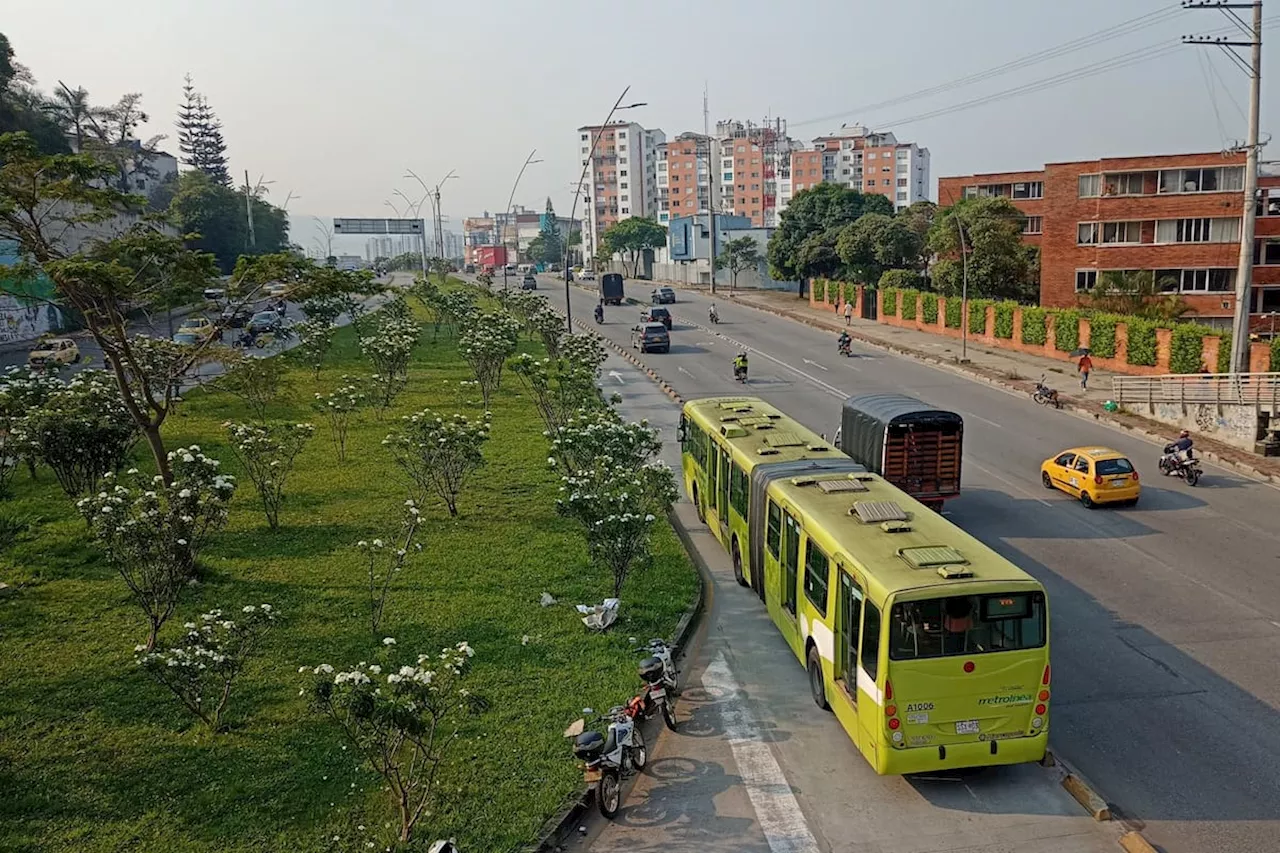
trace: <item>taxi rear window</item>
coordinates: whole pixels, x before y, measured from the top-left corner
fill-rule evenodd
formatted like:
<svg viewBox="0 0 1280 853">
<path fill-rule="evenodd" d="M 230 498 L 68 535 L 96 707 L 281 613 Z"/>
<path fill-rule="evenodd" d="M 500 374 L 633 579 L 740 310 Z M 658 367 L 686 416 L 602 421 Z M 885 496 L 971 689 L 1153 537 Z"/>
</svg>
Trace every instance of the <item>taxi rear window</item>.
<svg viewBox="0 0 1280 853">
<path fill-rule="evenodd" d="M 1095 463 L 1096 473 L 1101 476 L 1128 474 L 1133 472 L 1133 467 L 1129 460 L 1122 458 L 1100 460 Z"/>
</svg>

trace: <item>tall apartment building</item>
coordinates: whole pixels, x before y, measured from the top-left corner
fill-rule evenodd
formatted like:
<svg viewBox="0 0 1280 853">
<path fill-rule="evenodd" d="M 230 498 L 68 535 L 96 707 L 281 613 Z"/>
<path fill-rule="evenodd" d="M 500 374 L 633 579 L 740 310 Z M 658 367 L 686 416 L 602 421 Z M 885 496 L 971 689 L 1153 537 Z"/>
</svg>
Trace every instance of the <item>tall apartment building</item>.
<svg viewBox="0 0 1280 853">
<path fill-rule="evenodd" d="M 1042 170 L 947 177 L 939 180 L 939 203 L 945 206 L 967 197 L 1004 197 L 1025 213 L 1024 240 L 1041 248 L 1040 302 L 1047 307 L 1077 305 L 1106 272 L 1151 271 L 1163 291 L 1183 296 L 1200 321 L 1229 327 L 1234 311 L 1244 178 L 1244 154 L 1205 153 L 1104 159 L 1048 164 Z M 1250 308 L 1254 326 L 1260 326 L 1260 315 L 1280 312 L 1280 175 L 1260 175 L 1260 193 Z"/>
<path fill-rule="evenodd" d="M 793 151 L 790 156 L 790 174 L 779 182 L 779 212 L 789 204 L 794 195 L 819 183 L 836 183 L 864 193 L 883 195 L 899 210 L 929 198 L 930 174 L 930 151 L 911 142 L 899 142 L 893 133 L 876 133 L 861 125 L 841 127 L 839 132 L 815 138 L 811 149 Z"/>
<path fill-rule="evenodd" d="M 791 152 L 796 145 L 787 135 L 786 122 L 780 118 L 772 118 L 758 124 L 733 120 L 717 122 L 716 133 L 721 149 L 720 173 L 716 177 L 723 187 L 723 213 L 747 217 L 755 227 L 775 227 L 780 209 L 780 183 L 789 177 Z"/>
<path fill-rule="evenodd" d="M 582 204 L 584 258 L 593 257 L 601 235 L 611 226 L 624 219 L 636 216 L 657 217 L 659 193 L 657 178 L 658 149 L 666 140 L 663 130 L 647 129 L 638 123 L 617 121 L 605 126 L 586 126 L 578 128 L 579 161 L 587 168 Z M 599 133 L 599 139 L 593 156 L 588 162 L 593 140 Z"/>
<path fill-rule="evenodd" d="M 657 220 L 664 225 L 679 217 L 691 216 L 697 213 L 706 213 L 714 207 L 719 213 L 721 205 L 721 184 L 711 179 L 721 159 L 721 143 L 717 138 L 695 133 L 685 133 L 657 146 L 656 172 L 657 188 Z"/>
</svg>

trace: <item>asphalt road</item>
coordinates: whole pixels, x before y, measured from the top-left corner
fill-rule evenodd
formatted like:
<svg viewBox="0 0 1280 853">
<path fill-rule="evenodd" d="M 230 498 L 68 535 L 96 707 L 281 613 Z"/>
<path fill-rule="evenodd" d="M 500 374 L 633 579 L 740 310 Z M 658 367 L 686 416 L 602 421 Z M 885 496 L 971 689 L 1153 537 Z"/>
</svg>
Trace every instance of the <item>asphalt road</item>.
<svg viewBox="0 0 1280 853">
<path fill-rule="evenodd" d="M 707 297 L 680 290 L 670 353 L 640 356 L 686 398 L 738 392 L 729 363 L 741 347 L 751 350 L 750 393 L 769 400 L 817 431 L 833 435 L 842 398 L 859 392 L 898 391 L 963 414 L 967 423 L 963 496 L 948 504 L 947 516 L 1043 581 L 1051 596 L 1054 675 L 1053 746 L 1089 778 L 1113 805 L 1166 851 L 1280 851 L 1280 582 L 1280 491 L 1209 464 L 1199 488 L 1159 477 L 1155 464 L 1160 447 L 1078 417 L 1036 406 L 1028 399 L 950 372 L 855 344 L 851 360 L 837 356 L 833 335 L 719 298 L 721 325 L 707 329 Z M 788 779 L 806 793 L 802 806 L 820 791 L 819 817 L 859 810 L 868 789 L 888 808 L 900 809 L 926 795 L 902 780 L 865 784 L 866 766 L 840 760 L 843 743 L 807 702 L 799 664 L 787 660 L 781 643 L 764 623 L 749 639 L 753 656 L 786 661 L 745 688 L 776 698 L 781 683 L 798 698 L 766 710 L 787 722 L 788 740 L 776 749 Z M 1138 508 L 1089 511 L 1061 494 L 1042 489 L 1038 465 L 1059 450 L 1076 445 L 1107 445 L 1129 454 L 1143 475 L 1144 495 Z M 627 346 L 640 308 L 610 308 L 599 332 Z M 595 297 L 575 287 L 571 295 L 575 316 L 590 322 Z M 544 277 L 543 287 L 557 304 L 563 301 L 563 287 Z M 1020 804 L 1014 796 L 1009 809 L 1044 810 L 1034 797 Z M 634 295 L 646 296 L 649 288 L 629 281 Z M 986 803 L 972 809 L 992 814 Z"/>
</svg>

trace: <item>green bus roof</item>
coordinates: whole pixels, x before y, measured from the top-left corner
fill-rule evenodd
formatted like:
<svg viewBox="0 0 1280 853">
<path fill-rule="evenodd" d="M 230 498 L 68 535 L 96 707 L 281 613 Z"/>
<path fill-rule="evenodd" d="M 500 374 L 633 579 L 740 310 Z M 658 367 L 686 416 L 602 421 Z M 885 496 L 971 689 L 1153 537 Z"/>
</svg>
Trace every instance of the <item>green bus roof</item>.
<svg viewBox="0 0 1280 853">
<path fill-rule="evenodd" d="M 853 566 L 875 588 L 873 598 L 882 602 L 886 596 L 908 590 L 934 589 L 939 595 L 953 591 L 959 594 L 965 584 L 989 582 L 1012 585 L 1039 584 L 1034 578 L 972 536 L 874 473 L 833 473 L 827 476 L 819 473 L 777 480 L 770 487 L 769 494 L 801 517 L 807 534 L 835 561 Z"/>
<path fill-rule="evenodd" d="M 758 398 L 741 396 L 706 398 L 685 402 L 684 414 L 704 429 L 723 438 L 733 451 L 736 459 L 748 475 L 756 465 L 805 460 L 818 460 L 844 457 L 839 450 L 820 436 L 771 405 Z"/>
</svg>

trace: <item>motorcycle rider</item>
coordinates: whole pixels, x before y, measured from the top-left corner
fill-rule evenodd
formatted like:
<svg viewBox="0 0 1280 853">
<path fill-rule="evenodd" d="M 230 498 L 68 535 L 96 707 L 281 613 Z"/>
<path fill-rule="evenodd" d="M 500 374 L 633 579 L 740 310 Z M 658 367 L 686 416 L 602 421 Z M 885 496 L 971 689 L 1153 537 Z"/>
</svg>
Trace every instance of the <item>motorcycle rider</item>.
<svg viewBox="0 0 1280 853">
<path fill-rule="evenodd" d="M 1169 445 L 1169 451 L 1164 458 L 1167 462 L 1173 462 L 1177 465 L 1185 464 L 1194 458 L 1193 447 L 1194 443 L 1190 436 L 1189 431 L 1184 429 L 1180 433 L 1178 439 Z"/>
<path fill-rule="evenodd" d="M 709 309 L 709 319 L 712 324 L 718 324 L 718 311 L 714 302 L 712 302 Z"/>
<path fill-rule="evenodd" d="M 594 310 L 595 319 L 597 323 L 603 323 L 604 313 L 603 301 L 599 301 Z"/>
<path fill-rule="evenodd" d="M 851 350 L 851 338 L 847 331 L 841 331 L 838 340 L 838 351 L 842 354 L 849 354 Z"/>
<path fill-rule="evenodd" d="M 747 354 L 744 350 L 736 356 L 733 361 L 735 379 L 740 376 L 744 378 L 747 376 L 748 368 L 748 358 Z"/>
</svg>

